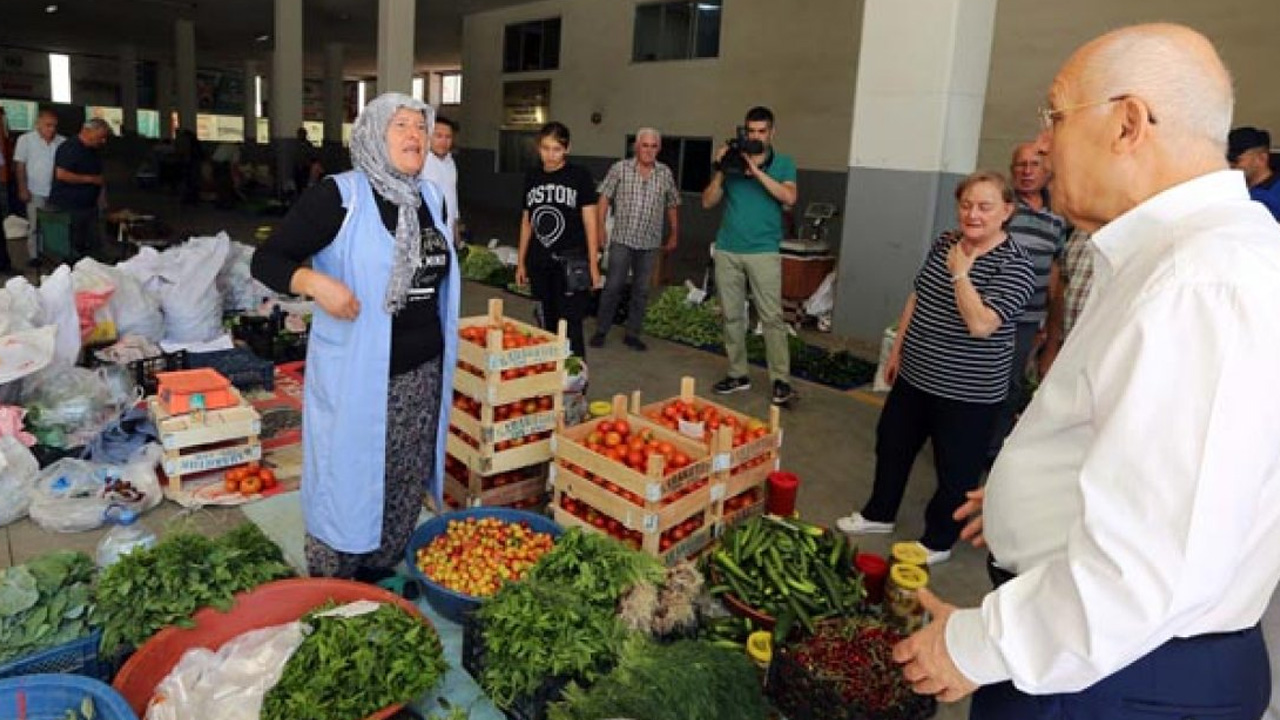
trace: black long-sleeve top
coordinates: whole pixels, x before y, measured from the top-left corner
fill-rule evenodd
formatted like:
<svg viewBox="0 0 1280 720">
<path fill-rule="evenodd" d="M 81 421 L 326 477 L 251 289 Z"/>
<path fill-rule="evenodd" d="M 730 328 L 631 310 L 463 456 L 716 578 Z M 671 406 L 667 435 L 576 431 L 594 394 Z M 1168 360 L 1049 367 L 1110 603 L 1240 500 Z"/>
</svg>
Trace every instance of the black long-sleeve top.
<svg viewBox="0 0 1280 720">
<path fill-rule="evenodd" d="M 277 292 L 291 293 L 290 285 L 295 272 L 336 238 L 346 214 L 338 187 L 332 180 L 325 180 L 304 192 L 266 243 L 255 252 L 251 266 L 252 275 Z M 392 317 L 391 376 L 412 370 L 442 354 L 443 342 L 439 311 L 439 288 L 448 271 L 449 255 L 446 241 L 436 229 L 429 209 L 425 203 L 419 207 L 423 264 L 416 275 L 405 306 Z M 359 239 L 361 241 L 393 243 L 399 208 L 376 193 L 374 195 L 382 223 L 388 232 L 386 236 Z M 380 304 L 376 307 L 361 307 L 361 312 L 383 312 Z"/>
</svg>

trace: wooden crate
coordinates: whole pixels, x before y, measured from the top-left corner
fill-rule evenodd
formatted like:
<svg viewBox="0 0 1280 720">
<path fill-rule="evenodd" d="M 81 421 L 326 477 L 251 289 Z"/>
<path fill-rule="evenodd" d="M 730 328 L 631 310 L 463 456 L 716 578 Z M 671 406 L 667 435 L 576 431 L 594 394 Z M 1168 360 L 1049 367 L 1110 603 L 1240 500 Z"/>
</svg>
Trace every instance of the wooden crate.
<svg viewBox="0 0 1280 720">
<path fill-rule="evenodd" d="M 169 480 L 170 490 L 178 491 L 183 476 L 221 469 L 261 459 L 262 449 L 259 440 L 261 425 L 259 413 L 233 388 L 238 405 L 226 409 L 174 415 L 168 412 L 155 396 L 147 402 L 150 416 L 158 431 L 164 452 L 162 467 Z"/>
<path fill-rule="evenodd" d="M 497 407 L 488 403 L 481 403 L 479 418 L 458 407 L 455 403 L 450 410 L 450 423 L 469 436 L 478 440 L 483 450 L 490 454 L 496 451 L 492 446 L 499 443 L 517 439 L 544 432 L 554 431 L 562 412 L 563 393 L 558 391 L 552 394 L 552 408 L 503 420 L 496 419 Z M 527 402 L 536 401 L 534 397 L 512 402 Z"/>
<path fill-rule="evenodd" d="M 554 454 L 556 459 L 583 469 L 649 501 L 658 502 L 674 492 L 709 477 L 711 470 L 711 458 L 706 446 L 650 421 L 627 413 L 625 396 L 619 395 L 614 398 L 612 414 L 571 427 L 558 429 L 554 436 Z M 588 449 L 582 442 L 605 420 L 613 421 L 624 419 L 636 430 L 649 430 L 659 441 L 668 442 L 691 459 L 690 464 L 668 475 L 664 470 L 665 460 L 656 454 L 651 456 L 647 472 L 642 473 Z"/>
<path fill-rule="evenodd" d="M 695 555 L 708 547 L 712 538 L 711 523 L 707 522 L 703 527 L 669 548 L 664 552 L 651 552 L 666 565 L 671 566 L 686 558 Z M 556 504 L 551 508 L 553 520 L 566 529 L 574 527 L 582 528 L 586 532 L 604 534 L 602 530 L 566 511 Z"/>
<path fill-rule="evenodd" d="M 503 302 L 497 298 L 489 300 L 489 315 L 459 319 L 460 328 L 488 327 L 485 347 L 465 339 L 460 340 L 458 348 L 459 367 L 454 376 L 454 389 L 490 406 L 502 405 L 519 400 L 550 394 L 558 396 L 562 393 L 564 380 L 564 360 L 568 356 L 567 325 L 562 319 L 555 334 L 503 316 Z M 546 340 L 543 344 L 517 348 L 503 349 L 503 323 L 511 323 L 523 333 Z M 520 377 L 503 377 L 504 373 L 519 373 L 534 366 L 554 364 L 554 370 Z M 463 365 L 473 367 L 479 374 L 467 370 Z M 481 420 L 493 422 L 490 416 Z"/>
<path fill-rule="evenodd" d="M 466 507 L 489 506 L 509 506 L 535 498 L 540 498 L 545 494 L 547 483 L 547 464 L 538 464 L 524 469 L 526 477 L 512 483 L 486 488 L 487 480 L 496 476 L 480 474 L 465 467 L 453 467 L 448 458 L 445 472 L 445 490 L 451 497 L 464 499 Z"/>
<path fill-rule="evenodd" d="M 782 429 L 780 425 L 780 409 L 776 406 L 771 406 L 768 421 L 760 420 L 695 394 L 695 379 L 687 376 L 682 378 L 680 395 L 653 403 L 642 405 L 640 392 L 633 393 L 631 406 L 632 412 L 654 422 L 654 415 L 661 416 L 662 409 L 669 403 L 679 399 L 702 407 L 709 406 L 716 408 L 721 416 L 733 416 L 742 427 L 754 422 L 763 423 L 768 429 L 768 433 L 737 447 L 732 446 L 732 433 L 722 425 L 719 435 L 713 435 L 709 442 L 705 437 L 692 438 L 702 443 L 714 454 L 716 469 L 733 469 L 771 453 L 776 456 L 780 451 L 782 443 Z"/>
<path fill-rule="evenodd" d="M 508 472 L 540 463 L 548 462 L 552 458 L 553 436 L 499 451 L 493 450 L 493 443 L 483 444 L 478 448 L 473 447 L 460 437 L 455 434 L 452 427 L 446 439 L 446 449 L 447 453 L 462 461 L 470 471 L 485 476 Z"/>
<path fill-rule="evenodd" d="M 564 495 L 583 502 L 604 514 L 619 521 L 625 529 L 641 532 L 646 538 L 646 551 L 649 538 L 653 539 L 653 549 L 657 548 L 658 536 L 701 512 L 706 512 L 708 522 L 714 518 L 710 486 L 705 482 L 691 492 L 669 502 L 645 500 L 638 504 L 554 462 L 549 468 L 550 484 L 553 489 L 556 506 Z"/>
</svg>

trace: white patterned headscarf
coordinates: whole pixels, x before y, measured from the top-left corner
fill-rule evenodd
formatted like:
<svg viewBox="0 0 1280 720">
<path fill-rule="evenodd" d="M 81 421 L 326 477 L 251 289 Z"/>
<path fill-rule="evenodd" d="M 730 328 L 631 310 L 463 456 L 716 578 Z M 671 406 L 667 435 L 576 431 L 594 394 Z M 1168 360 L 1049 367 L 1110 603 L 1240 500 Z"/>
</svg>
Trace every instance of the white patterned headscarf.
<svg viewBox="0 0 1280 720">
<path fill-rule="evenodd" d="M 427 130 L 422 150 L 425 157 L 435 115 L 432 107 L 407 95 L 392 92 L 382 94 L 367 104 L 356 120 L 352 131 L 350 149 L 353 166 L 366 174 L 374 190 L 383 198 L 398 207 L 393 267 L 383 304 L 388 313 L 394 314 L 404 306 L 415 274 L 422 265 L 421 240 L 418 212 L 422 199 L 417 178 L 397 171 L 390 160 L 387 137 L 393 115 L 401 108 L 422 112 L 426 120 Z"/>
</svg>

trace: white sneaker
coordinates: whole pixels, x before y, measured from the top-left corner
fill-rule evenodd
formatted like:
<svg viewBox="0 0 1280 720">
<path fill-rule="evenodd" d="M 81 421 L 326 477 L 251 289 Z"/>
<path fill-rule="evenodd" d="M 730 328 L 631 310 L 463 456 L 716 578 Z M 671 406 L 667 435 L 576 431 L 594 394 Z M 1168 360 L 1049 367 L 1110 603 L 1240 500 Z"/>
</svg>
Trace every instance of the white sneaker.
<svg viewBox="0 0 1280 720">
<path fill-rule="evenodd" d="M 951 558 L 952 550 L 933 550 L 925 546 L 920 542 L 915 543 L 924 550 L 926 554 L 926 564 L 930 566 L 947 562 Z"/>
<path fill-rule="evenodd" d="M 842 532 L 849 535 L 874 534 L 888 534 L 894 531 L 894 523 L 879 522 L 867 520 L 857 511 L 848 516 L 839 518 L 836 522 L 837 528 Z"/>
</svg>

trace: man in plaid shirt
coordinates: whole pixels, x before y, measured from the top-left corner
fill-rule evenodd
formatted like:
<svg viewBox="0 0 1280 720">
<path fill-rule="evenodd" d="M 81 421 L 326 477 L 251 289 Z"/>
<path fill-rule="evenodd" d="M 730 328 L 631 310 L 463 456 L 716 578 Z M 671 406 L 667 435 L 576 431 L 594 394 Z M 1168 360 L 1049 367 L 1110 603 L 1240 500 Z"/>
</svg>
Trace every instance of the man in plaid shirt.
<svg viewBox="0 0 1280 720">
<path fill-rule="evenodd" d="M 600 236 L 608 249 L 606 280 L 597 316 L 597 330 L 587 343 L 592 347 L 602 347 L 612 324 L 622 292 L 630 277 L 632 287 L 624 344 L 634 350 L 642 351 L 648 348 L 640 338 L 652 274 L 659 251 L 671 252 L 677 247 L 679 193 L 671 170 L 656 159 L 662 143 L 658 130 L 645 127 L 636 132 L 633 158 L 618 161 L 610 168 L 599 191 Z M 611 205 L 615 214 L 612 235 L 605 234 L 604 223 Z M 667 232 L 664 239 L 664 217 Z"/>
</svg>

